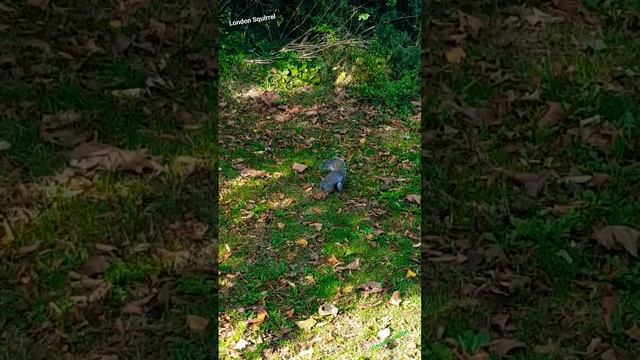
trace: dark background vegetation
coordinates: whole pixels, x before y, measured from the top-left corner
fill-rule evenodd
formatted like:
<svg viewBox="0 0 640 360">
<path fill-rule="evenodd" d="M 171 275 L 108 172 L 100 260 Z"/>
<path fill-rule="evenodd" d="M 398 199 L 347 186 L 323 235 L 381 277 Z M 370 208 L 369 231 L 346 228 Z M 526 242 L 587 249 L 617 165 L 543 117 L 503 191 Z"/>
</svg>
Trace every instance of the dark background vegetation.
<svg viewBox="0 0 640 360">
<path fill-rule="evenodd" d="M 419 94 L 419 84 L 416 80 L 419 63 L 419 1 L 318 1 L 314 2 L 276 1 L 222 1 L 221 6 L 221 67 L 228 69 L 222 76 L 221 83 L 231 83 L 246 76 L 245 81 L 261 84 L 268 83 L 283 91 L 306 84 L 330 85 L 336 77 L 333 69 L 338 65 L 344 67 L 353 65 L 360 76 L 354 88 L 361 97 L 395 107 L 403 107 Z M 276 13 L 277 20 L 264 22 L 259 26 L 229 26 L 229 21 L 268 15 Z M 244 60 L 266 63 L 263 67 L 248 67 Z"/>
<path fill-rule="evenodd" d="M 630 231 L 626 241 L 638 245 L 640 203 L 638 154 L 640 134 L 639 62 L 640 4 L 637 0 L 433 1 L 424 4 L 423 33 L 423 226 L 423 359 L 637 359 L 640 355 L 639 262 L 634 250 L 626 251 L 620 246 L 606 247 L 601 235 Z"/>
<path fill-rule="evenodd" d="M 218 13 L 214 1 L 8 1 L 0 3 L 0 140 L 5 141 L 0 160 L 0 359 L 207 359 L 215 357 L 216 299 L 214 235 L 217 218 L 217 124 L 214 117 L 217 103 L 216 26 Z M 40 127 L 45 118 L 77 113 L 81 119 L 65 130 L 96 133 L 98 142 L 114 149 L 136 153 L 145 147 L 151 156 L 163 157 L 164 171 L 158 174 L 135 172 L 125 166 L 110 170 L 72 168 L 66 147 L 49 141 Z M 119 99 L 112 91 L 139 89 L 137 95 Z M 189 172 L 177 165 L 179 157 L 195 166 Z M 56 176 L 66 171 L 69 177 L 62 180 Z M 162 79 L 150 86 L 149 78 Z M 74 271 L 90 275 L 78 277 Z"/>
</svg>

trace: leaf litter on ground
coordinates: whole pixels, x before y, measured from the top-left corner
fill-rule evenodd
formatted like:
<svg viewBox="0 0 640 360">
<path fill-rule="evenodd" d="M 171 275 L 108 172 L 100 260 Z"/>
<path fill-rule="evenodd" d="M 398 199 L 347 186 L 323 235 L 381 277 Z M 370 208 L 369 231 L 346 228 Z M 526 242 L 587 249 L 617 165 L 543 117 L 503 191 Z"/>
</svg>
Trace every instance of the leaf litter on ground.
<svg viewBox="0 0 640 360">
<path fill-rule="evenodd" d="M 166 171 L 161 158 L 149 155 L 145 149 L 135 151 L 123 150 L 113 146 L 97 143 L 85 143 L 74 148 L 69 155 L 71 166 L 87 170 L 96 168 L 111 171 L 125 170 L 126 171 L 132 171 L 138 174 L 143 174 L 146 170 L 150 170 L 157 174 Z"/>
<path fill-rule="evenodd" d="M 318 308 L 318 312 L 320 316 L 324 316 L 328 315 L 337 316 L 339 310 L 336 306 L 330 303 L 325 303 Z"/>
<path fill-rule="evenodd" d="M 627 226 L 615 225 L 608 225 L 610 226 L 599 227 L 595 227 L 591 238 L 595 240 L 602 246 L 610 250 L 625 250 L 634 257 L 638 258 L 638 249 L 640 242 L 640 231 Z"/>
</svg>

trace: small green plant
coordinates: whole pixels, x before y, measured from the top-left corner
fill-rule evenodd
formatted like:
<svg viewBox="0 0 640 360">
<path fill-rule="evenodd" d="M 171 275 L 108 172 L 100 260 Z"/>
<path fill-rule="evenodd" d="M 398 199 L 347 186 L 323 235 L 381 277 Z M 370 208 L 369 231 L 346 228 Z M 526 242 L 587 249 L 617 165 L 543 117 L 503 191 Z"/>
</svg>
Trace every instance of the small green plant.
<svg viewBox="0 0 640 360">
<path fill-rule="evenodd" d="M 467 330 L 458 336 L 458 343 L 463 352 L 472 355 L 474 354 L 481 348 L 489 345 L 490 339 L 490 335 L 486 330 L 482 330 L 477 333 L 471 330 Z"/>
<path fill-rule="evenodd" d="M 319 73 L 322 67 L 321 61 L 314 59 L 307 60 L 299 59 L 295 53 L 289 52 L 287 57 L 276 62 L 267 81 L 268 86 L 282 92 L 287 92 L 292 90 L 310 85 L 314 85 L 320 83 L 320 77 Z"/>
</svg>

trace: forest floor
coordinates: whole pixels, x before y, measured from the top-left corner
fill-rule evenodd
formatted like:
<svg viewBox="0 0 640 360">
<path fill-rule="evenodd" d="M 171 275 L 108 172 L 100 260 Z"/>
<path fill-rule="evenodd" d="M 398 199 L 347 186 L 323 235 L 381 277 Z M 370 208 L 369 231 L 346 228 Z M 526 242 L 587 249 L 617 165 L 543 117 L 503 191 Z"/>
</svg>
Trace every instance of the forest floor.
<svg viewBox="0 0 640 360">
<path fill-rule="evenodd" d="M 316 87 L 297 94 L 280 96 L 249 82 L 227 93 L 220 106 L 220 327 L 220 358 L 317 359 L 407 359 L 420 357 L 420 286 L 419 277 L 420 205 L 419 104 L 410 105 L 414 109 L 404 115 L 383 106 L 373 107 L 342 88 Z M 347 179 L 344 192 L 323 196 L 319 191 L 321 162 L 335 156 L 346 157 Z"/>
<path fill-rule="evenodd" d="M 640 67 L 640 10 L 638 1 L 533 1 L 526 5 L 511 1 L 433 3 L 426 28 L 428 38 L 423 87 L 427 97 L 423 105 L 426 148 L 423 153 L 426 209 L 423 274 L 428 287 L 423 291 L 423 356 L 430 359 L 640 359 L 640 263 L 637 256 L 640 239 Z"/>
<path fill-rule="evenodd" d="M 201 359 L 213 357 L 216 349 L 213 341 L 216 306 L 215 259 L 212 236 L 216 219 L 215 126 L 213 115 L 217 92 L 213 82 L 217 69 L 213 57 L 213 19 L 218 15 L 209 8 L 175 2 L 136 2 L 6 1 L 0 3 L 0 232 L 0 359 Z"/>
</svg>

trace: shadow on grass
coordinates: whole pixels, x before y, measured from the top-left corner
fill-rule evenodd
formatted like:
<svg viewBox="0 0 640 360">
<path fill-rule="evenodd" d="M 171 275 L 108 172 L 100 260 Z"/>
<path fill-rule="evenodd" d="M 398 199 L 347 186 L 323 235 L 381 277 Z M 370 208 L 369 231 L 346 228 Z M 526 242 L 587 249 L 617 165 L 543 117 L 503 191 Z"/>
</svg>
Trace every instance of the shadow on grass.
<svg viewBox="0 0 640 360">
<path fill-rule="evenodd" d="M 207 357 L 213 353 L 211 340 L 216 326 L 210 326 L 207 333 L 193 336 L 185 326 L 186 315 L 198 315 L 215 323 L 213 315 L 216 310 L 215 258 L 212 236 L 215 232 L 217 183 L 214 169 L 200 169 L 184 179 L 154 179 L 145 183 L 143 191 L 125 196 L 106 194 L 104 199 L 84 197 L 40 203 L 38 219 L 15 230 L 16 242 L 23 248 L 38 243 L 38 251 L 21 256 L 18 252 L 12 250 L 2 263 L 2 312 L 0 317 L 7 345 L 4 350 L 21 358 L 48 358 L 70 352 L 76 355 L 116 354 L 125 358 L 150 357 L 166 358 L 169 353 L 174 358 Z M 109 256 L 111 265 L 101 278 L 109 285 L 109 295 L 96 301 L 73 303 L 81 296 L 92 296 L 69 277 L 69 272 L 77 270 L 87 258 L 102 253 L 95 248 L 95 244 L 109 244 L 115 248 L 104 255 Z M 196 239 L 170 232 L 173 225 L 185 222 L 185 217 L 207 224 L 209 229 L 203 237 Z M 126 306 L 142 299 L 141 313 L 127 313 Z"/>
</svg>

